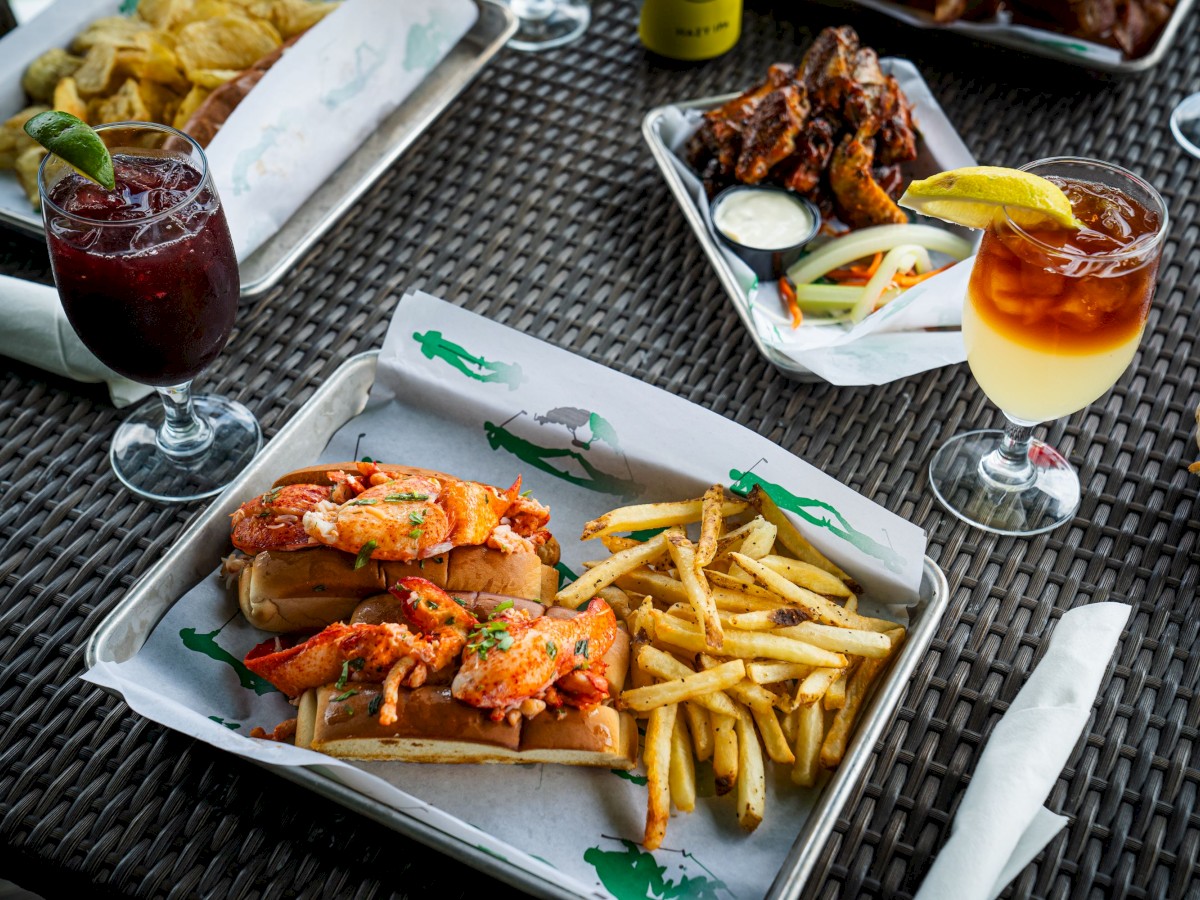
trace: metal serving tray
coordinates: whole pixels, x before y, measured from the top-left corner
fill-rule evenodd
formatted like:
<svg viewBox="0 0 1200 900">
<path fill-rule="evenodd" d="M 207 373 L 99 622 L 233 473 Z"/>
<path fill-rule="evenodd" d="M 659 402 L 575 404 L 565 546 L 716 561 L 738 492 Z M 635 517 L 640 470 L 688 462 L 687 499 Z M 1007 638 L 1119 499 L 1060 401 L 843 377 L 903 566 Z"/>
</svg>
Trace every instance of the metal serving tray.
<svg viewBox="0 0 1200 900">
<path fill-rule="evenodd" d="M 1030 29 L 1047 37 L 1040 39 L 1028 32 L 1016 28 L 1002 30 L 981 28 L 981 23 L 959 21 L 941 24 L 935 22 L 931 14 L 887 0 L 818 0 L 825 5 L 843 8 L 860 6 L 869 8 L 912 25 L 911 18 L 921 18 L 925 23 L 914 27 L 952 31 L 974 39 L 1087 68 L 1115 74 L 1134 74 L 1143 72 L 1161 63 L 1171 46 L 1185 18 L 1191 11 L 1196 0 L 1179 0 L 1158 39 L 1148 53 L 1135 59 L 1122 59 L 1110 62 L 1072 53 L 1068 46 L 1071 42 L 1084 43 L 1080 40 L 1062 33 L 1038 29 Z"/>
<path fill-rule="evenodd" d="M 364 409 L 375 374 L 377 352 L 350 357 L 267 445 L 246 471 L 199 516 L 165 555 L 127 594 L 90 637 L 84 652 L 88 668 L 102 660 L 123 661 L 136 653 L 171 606 L 197 582 L 210 575 L 217 560 L 228 551 L 229 516 L 246 496 L 268 489 L 280 472 L 308 465 L 319 455 L 334 432 Z M 911 608 L 908 638 L 866 707 L 842 763 L 823 788 L 811 815 L 804 823 L 767 896 L 771 899 L 794 896 L 813 872 L 819 853 L 867 764 L 873 748 L 900 701 L 913 670 L 928 647 L 949 601 L 946 577 L 932 560 L 925 558 L 918 604 Z M 545 897 L 575 897 L 562 887 L 460 841 L 427 824 L 306 768 L 264 766 L 277 774 L 517 887 Z"/>
<path fill-rule="evenodd" d="M 375 131 L 300 208 L 285 224 L 240 265 L 242 297 L 257 297 L 274 287 L 301 257 L 308 252 L 448 106 L 515 32 L 518 22 L 512 11 L 495 0 L 476 0 L 480 15 L 470 30 L 406 100 Z M 32 210 L 0 206 L 0 223 L 40 238 L 44 232 L 40 215 Z"/>
</svg>

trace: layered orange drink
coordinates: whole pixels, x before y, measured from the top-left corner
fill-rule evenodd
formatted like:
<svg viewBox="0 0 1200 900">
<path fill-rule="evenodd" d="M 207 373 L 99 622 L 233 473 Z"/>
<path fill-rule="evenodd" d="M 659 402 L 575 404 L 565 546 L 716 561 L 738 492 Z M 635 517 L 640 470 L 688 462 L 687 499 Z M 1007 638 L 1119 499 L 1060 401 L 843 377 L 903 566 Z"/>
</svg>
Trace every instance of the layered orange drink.
<svg viewBox="0 0 1200 900">
<path fill-rule="evenodd" d="M 1155 284 L 1161 246 L 1157 238 L 1162 223 L 1160 213 L 1115 187 L 1095 182 L 1049 176 L 1065 194 L 1081 227 L 1077 231 L 1048 222 L 1035 227 L 1022 227 L 1000 210 L 986 229 L 971 276 L 963 317 L 963 336 L 971 371 L 990 399 L 1013 419 L 1034 423 L 1052 420 L 1082 409 L 1107 391 L 1131 362 L 1144 329 Z"/>
</svg>

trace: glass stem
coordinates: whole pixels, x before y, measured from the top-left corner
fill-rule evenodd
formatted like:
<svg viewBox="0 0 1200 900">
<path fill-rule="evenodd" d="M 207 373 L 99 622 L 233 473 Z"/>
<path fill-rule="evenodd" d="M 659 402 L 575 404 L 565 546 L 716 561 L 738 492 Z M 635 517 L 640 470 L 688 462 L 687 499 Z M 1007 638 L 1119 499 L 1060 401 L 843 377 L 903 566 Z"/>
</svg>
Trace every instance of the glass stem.
<svg viewBox="0 0 1200 900">
<path fill-rule="evenodd" d="M 980 461 L 980 471 L 983 478 L 1000 488 L 1018 490 L 1030 487 L 1036 480 L 1036 472 L 1029 455 L 1034 425 L 1014 420 L 1006 415 L 1008 420 L 1000 445 Z"/>
<path fill-rule="evenodd" d="M 199 454 L 208 448 L 214 439 L 211 426 L 194 413 L 189 382 L 177 386 L 156 388 L 164 407 L 165 419 L 156 436 L 157 445 L 166 454 L 177 459 L 184 459 Z"/>
</svg>

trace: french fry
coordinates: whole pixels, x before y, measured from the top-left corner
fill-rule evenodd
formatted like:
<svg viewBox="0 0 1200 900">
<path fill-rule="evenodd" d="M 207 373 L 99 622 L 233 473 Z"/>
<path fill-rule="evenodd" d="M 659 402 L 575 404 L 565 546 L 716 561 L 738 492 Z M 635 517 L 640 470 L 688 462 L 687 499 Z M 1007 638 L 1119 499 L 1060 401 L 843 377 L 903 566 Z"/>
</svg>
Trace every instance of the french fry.
<svg viewBox="0 0 1200 900">
<path fill-rule="evenodd" d="M 679 535 L 670 535 L 667 540 L 668 550 L 679 572 L 680 579 L 688 595 L 688 599 L 696 613 L 698 622 L 702 623 L 702 630 L 706 645 L 713 649 L 721 649 L 723 645 L 723 630 L 707 581 L 697 570 L 695 558 L 694 547 L 687 538 Z"/>
<path fill-rule="evenodd" d="M 685 678 L 694 673 L 693 669 L 678 660 L 670 654 L 652 645 L 643 645 L 637 649 L 636 660 L 637 666 L 656 677 L 667 679 Z M 731 716 L 736 715 L 737 706 L 726 694 L 720 691 L 714 692 L 695 698 L 693 702 L 715 713 Z"/>
<path fill-rule="evenodd" d="M 826 710 L 835 710 L 840 709 L 845 705 L 847 682 L 847 670 L 843 670 L 828 688 L 822 700 L 823 705 Z"/>
<path fill-rule="evenodd" d="M 842 607 L 822 596 L 792 583 L 776 572 L 753 559 L 738 553 L 732 553 L 731 557 L 768 590 L 778 595 L 787 602 L 803 609 L 810 618 L 823 624 L 870 629 L 872 620 L 847 611 Z"/>
<path fill-rule="evenodd" d="M 617 702 L 618 708 L 638 712 L 646 712 L 662 706 L 675 704 L 707 694 L 728 689 L 740 684 L 746 673 L 743 660 L 733 660 L 703 671 L 696 672 L 679 679 L 627 690 L 620 695 Z"/>
<path fill-rule="evenodd" d="M 773 684 L 788 680 L 805 678 L 812 670 L 810 666 L 787 662 L 754 661 L 746 664 L 747 679 L 757 684 Z"/>
<path fill-rule="evenodd" d="M 618 619 L 625 620 L 633 609 L 633 605 L 630 598 L 626 592 L 617 587 L 611 585 L 597 592 L 597 596 L 604 600 L 613 610 Z"/>
<path fill-rule="evenodd" d="M 643 542 L 637 540 L 632 538 L 613 535 L 607 535 L 600 540 L 604 547 L 611 553 L 615 553 L 640 546 Z"/>
<path fill-rule="evenodd" d="M 755 710 L 766 712 L 772 711 L 776 705 L 777 695 L 754 683 L 747 680 L 740 680 L 736 683 L 721 688 L 732 698 Z M 700 666 L 707 671 L 714 671 L 728 664 L 708 654 L 702 653 L 697 656 Z"/>
<path fill-rule="evenodd" d="M 841 628 L 807 621 L 777 629 L 772 633 L 798 639 L 830 651 L 874 658 L 884 658 L 891 652 L 892 641 L 885 633 L 849 628 Z M 740 628 L 745 615 L 732 616 L 729 622 L 736 627 Z M 751 616 L 757 613 L 744 614 Z"/>
<path fill-rule="evenodd" d="M 756 559 L 770 554 L 775 544 L 777 536 L 777 527 L 764 519 L 759 519 L 757 527 L 748 533 L 741 546 L 740 551 L 743 555 Z"/>
<path fill-rule="evenodd" d="M 772 610 L 780 608 L 781 602 L 778 598 L 772 599 L 766 599 L 753 596 L 721 587 L 712 587 L 712 597 L 719 611 L 723 611 L 735 613 L 763 610 Z M 714 574 L 706 570 L 706 575 Z"/>
<path fill-rule="evenodd" d="M 651 598 L 647 596 L 636 609 L 632 610 L 625 620 L 630 635 L 635 639 L 644 634 L 648 640 L 654 640 L 654 623 L 652 615 L 654 608 Z"/>
<path fill-rule="evenodd" d="M 781 728 L 790 747 L 795 747 L 799 726 L 800 708 L 793 708 L 784 714 L 781 721 Z"/>
<path fill-rule="evenodd" d="M 707 490 L 702 500 L 701 527 L 700 535 L 696 548 L 696 565 L 702 568 L 709 565 L 716 555 L 717 542 L 722 524 L 722 508 L 725 501 L 724 488 L 719 484 L 715 484 Z"/>
<path fill-rule="evenodd" d="M 714 589 L 721 588 L 740 595 L 770 601 L 777 605 L 788 605 L 783 598 L 772 592 L 753 583 L 745 583 L 720 572 L 705 569 L 705 575 Z"/>
<path fill-rule="evenodd" d="M 798 559 L 809 563 L 834 575 L 844 581 L 851 581 L 850 576 L 829 560 L 806 539 L 783 513 L 769 496 L 759 485 L 755 485 L 748 498 L 749 502 L 764 518 L 778 529 L 777 541 Z"/>
<path fill-rule="evenodd" d="M 650 850 L 656 849 L 661 845 L 666 829 L 669 816 L 671 799 L 669 778 L 672 738 L 677 712 L 677 706 L 669 705 L 653 709 L 646 729 L 643 761 L 647 771 L 648 803 L 644 841 L 644 846 Z"/>
<path fill-rule="evenodd" d="M 771 760 L 778 763 L 790 765 L 795 762 L 795 757 L 774 710 L 762 711 L 751 707 L 752 717 L 757 725 L 764 749 Z"/>
<path fill-rule="evenodd" d="M 842 670 L 837 668 L 822 667 L 824 668 L 814 668 L 798 685 L 793 701 L 796 706 L 808 705 L 821 700 L 830 687 L 838 678 Z"/>
<path fill-rule="evenodd" d="M 660 555 L 665 548 L 669 532 L 663 532 L 638 547 L 619 552 L 583 574 L 580 578 L 556 594 L 556 604 L 574 609 L 591 598 L 600 590 L 610 585 L 622 575 L 645 564 Z"/>
<path fill-rule="evenodd" d="M 704 502 L 700 499 L 683 501 L 634 505 L 613 510 L 585 524 L 580 540 L 598 538 L 616 532 L 645 530 L 686 524 L 700 520 Z M 721 507 L 721 515 L 726 518 L 746 511 L 748 503 L 740 501 L 724 501 Z"/>
<path fill-rule="evenodd" d="M 739 608 L 735 611 L 723 609 L 721 605 L 717 603 L 717 615 L 724 629 L 738 627 L 738 630 L 749 630 L 768 631 L 781 628 L 776 623 L 766 616 L 780 609 L 795 610 L 795 607 L 773 607 L 769 609 L 745 611 Z M 666 609 L 667 614 L 691 622 L 697 621 L 696 613 L 690 603 L 674 603 Z M 755 627 L 749 628 L 735 626 L 734 619 L 745 612 L 763 613 L 764 617 L 761 622 L 757 619 L 745 620 Z M 789 616 L 785 613 L 782 620 L 789 621 Z M 744 605 L 735 600 L 733 605 L 738 606 Z M 714 602 L 716 602 L 716 594 L 714 590 Z"/>
<path fill-rule="evenodd" d="M 795 752 L 795 760 L 790 777 L 794 784 L 804 787 L 814 787 L 818 776 L 821 752 L 824 735 L 824 712 L 819 702 L 812 702 L 798 708 L 798 728 L 794 744 Z"/>
<path fill-rule="evenodd" d="M 710 711 L 711 720 L 714 737 L 713 766 L 716 794 L 722 795 L 731 791 L 738 779 L 739 767 L 738 737 L 736 723 L 739 717 L 735 706 L 734 715 L 724 715 Z"/>
<path fill-rule="evenodd" d="M 688 701 L 681 706 L 691 737 L 691 744 L 694 750 L 695 760 L 702 761 L 710 759 L 713 752 L 713 738 L 710 718 L 707 710 L 694 701 Z"/>
<path fill-rule="evenodd" d="M 821 746 L 820 757 L 821 765 L 827 768 L 832 768 L 839 764 L 845 752 L 851 729 L 863 705 L 875 676 L 881 671 L 886 661 L 879 659 L 863 659 L 848 680 L 844 705 L 838 710 Z"/>
<path fill-rule="evenodd" d="M 731 631 L 725 635 L 724 643 L 721 649 L 724 655 L 745 659 L 766 658 L 801 663 L 814 666 L 842 668 L 846 665 L 845 657 L 790 638 L 785 638 L 771 634 Z M 652 616 L 657 640 L 693 652 L 706 652 L 709 648 L 699 625 L 668 616 L 655 610 Z"/>
<path fill-rule="evenodd" d="M 857 613 L 858 607 L 858 599 L 857 595 L 852 593 L 844 602 L 843 606 L 848 612 Z"/>
<path fill-rule="evenodd" d="M 677 712 L 672 732 L 669 775 L 670 795 L 676 809 L 682 812 L 691 812 L 695 809 L 696 789 L 695 762 L 691 741 L 683 718 Z"/>
<path fill-rule="evenodd" d="M 614 583 L 624 590 L 644 594 L 666 603 L 688 602 L 687 593 L 680 581 L 664 574 L 651 571 L 643 566 L 620 575 Z"/>
<path fill-rule="evenodd" d="M 738 749 L 738 769 L 736 804 L 739 824 L 748 832 L 754 831 L 761 822 L 765 813 L 765 774 L 762 748 L 757 739 L 752 718 L 745 710 L 741 710 L 736 722 Z"/>
<path fill-rule="evenodd" d="M 731 550 L 737 550 L 748 535 L 759 528 L 765 521 L 759 516 L 719 537 L 717 542 L 716 553 L 714 561 L 723 561 Z"/>
<path fill-rule="evenodd" d="M 841 579 L 825 570 L 809 563 L 774 555 L 767 555 L 758 560 L 762 563 L 795 584 L 819 594 L 848 598 L 854 595 Z"/>
<path fill-rule="evenodd" d="M 750 585 L 754 584 L 754 579 L 738 566 L 734 563 L 730 563 L 728 571 L 728 577 L 732 580 L 745 584 Z"/>
<path fill-rule="evenodd" d="M 809 621 L 806 613 L 798 607 L 788 606 L 783 606 L 768 610 L 757 610 L 731 616 L 728 622 L 730 626 L 741 630 L 760 631 L 773 631 L 783 634 L 782 630 Z"/>
</svg>

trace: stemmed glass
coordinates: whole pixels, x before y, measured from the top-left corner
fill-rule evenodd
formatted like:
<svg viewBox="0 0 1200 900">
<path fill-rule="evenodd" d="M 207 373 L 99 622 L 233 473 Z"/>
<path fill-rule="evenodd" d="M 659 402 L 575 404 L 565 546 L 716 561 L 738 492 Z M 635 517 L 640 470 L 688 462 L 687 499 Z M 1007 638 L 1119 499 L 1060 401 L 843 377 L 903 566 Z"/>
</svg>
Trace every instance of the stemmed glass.
<svg viewBox="0 0 1200 900">
<path fill-rule="evenodd" d="M 1075 216 L 1086 224 L 1079 232 L 1019 226 L 1005 211 L 986 230 L 973 267 L 963 314 L 963 336 L 970 368 L 978 384 L 1009 420 L 1005 431 L 973 431 L 952 438 L 939 449 L 930 463 L 930 482 L 938 498 L 950 512 L 977 527 L 1000 534 L 1031 535 L 1053 529 L 1074 516 L 1082 495 L 1078 476 L 1059 451 L 1031 437 L 1034 426 L 1079 411 L 1110 390 L 1132 360 L 1144 330 L 1168 224 L 1167 208 L 1159 194 L 1141 178 L 1113 164 L 1064 156 L 1032 163 L 1023 169 L 1058 182 L 1071 201 Z"/>
<path fill-rule="evenodd" d="M 509 41 L 509 45 L 519 50 L 534 51 L 552 48 L 566 44 L 582 35 L 590 22 L 590 0 L 505 0 L 517 16 L 519 21 L 518 30 Z"/>
<path fill-rule="evenodd" d="M 117 185 L 111 192 L 86 179 L 53 154 L 44 159 L 39 175 L 42 211 L 54 278 L 67 318 L 84 344 L 106 365 L 134 381 L 155 386 L 162 404 L 143 404 L 119 426 L 111 443 L 110 460 L 119 479 L 135 494 L 158 501 L 181 502 L 215 495 L 243 469 L 262 445 L 261 431 L 253 415 L 242 404 L 215 396 L 192 396 L 189 384 L 224 348 L 232 328 L 239 298 L 238 266 L 227 223 L 202 150 L 195 141 L 173 128 L 149 123 L 121 122 L 95 128 L 112 154 Z"/>
</svg>

